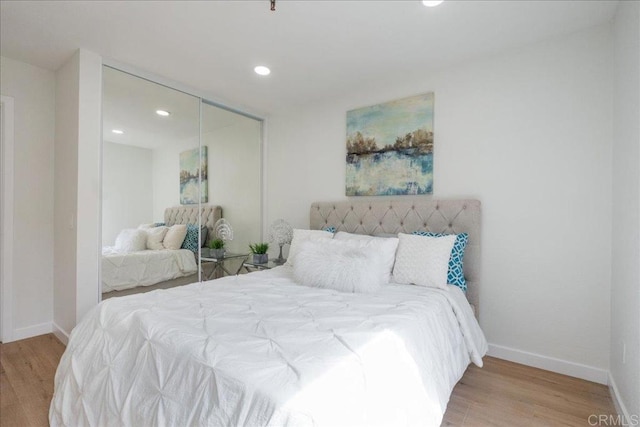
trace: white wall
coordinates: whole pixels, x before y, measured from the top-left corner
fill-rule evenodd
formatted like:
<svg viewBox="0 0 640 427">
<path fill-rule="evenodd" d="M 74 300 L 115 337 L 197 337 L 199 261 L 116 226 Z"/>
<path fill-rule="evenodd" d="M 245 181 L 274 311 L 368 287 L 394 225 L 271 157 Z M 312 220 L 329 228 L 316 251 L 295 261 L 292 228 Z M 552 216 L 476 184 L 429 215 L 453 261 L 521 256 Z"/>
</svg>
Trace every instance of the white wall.
<svg viewBox="0 0 640 427">
<path fill-rule="evenodd" d="M 55 182 L 54 234 L 54 332 L 63 340 L 89 309 L 99 302 L 99 298 L 100 230 L 101 226 L 100 199 L 100 173 L 102 64 L 99 55 L 80 49 L 56 72 Z"/>
<path fill-rule="evenodd" d="M 53 320 L 56 329 L 68 335 L 75 325 L 76 275 L 76 255 L 77 235 L 76 228 L 77 208 L 78 150 L 77 146 L 78 136 L 79 94 L 79 55 L 75 54 L 56 72 L 55 145 L 55 175 L 54 179 L 55 197 L 54 222 L 55 228 L 54 261 L 54 300 Z"/>
<path fill-rule="evenodd" d="M 611 312 L 611 375 L 621 403 L 629 414 L 640 415 L 640 223 L 640 2 L 620 2 L 614 22 L 615 81 L 614 89 L 613 192 L 612 277 Z M 623 362 L 623 345 L 626 349 L 625 362 Z"/>
<path fill-rule="evenodd" d="M 13 340 L 51 331 L 53 291 L 53 241 L 54 237 L 53 216 L 54 202 L 53 198 L 55 78 L 53 72 L 26 64 L 6 57 L 0 57 L 0 93 L 14 98 L 14 179 L 13 300 Z"/>
<path fill-rule="evenodd" d="M 610 26 L 604 26 L 433 73 L 407 73 L 407 80 L 386 82 L 324 105 L 316 105 L 273 114 L 269 119 L 267 223 L 281 216 L 297 227 L 308 227 L 309 204 L 315 200 L 344 200 L 345 158 L 345 115 L 347 110 L 431 91 L 435 92 L 434 198 L 478 198 L 483 203 L 481 324 L 494 354 L 605 382 L 609 363 L 611 235 L 611 181 L 612 83 Z"/>
<path fill-rule="evenodd" d="M 79 83 L 78 164 L 77 249 L 77 274 L 76 323 L 93 307 L 99 302 L 101 297 L 99 281 L 99 275 L 101 260 L 101 161 L 102 83 L 102 60 L 100 56 L 80 48 L 78 52 L 80 64 Z"/>
<path fill-rule="evenodd" d="M 198 148 L 199 144 L 199 140 L 198 135 L 181 141 L 177 141 L 173 144 L 154 149 L 152 150 L 153 198 L 153 221 L 160 222 L 164 221 L 164 212 L 166 208 L 174 206 L 180 206 L 180 184 L 179 180 L 180 168 L 179 157 L 181 152 Z"/>
<path fill-rule="evenodd" d="M 134 146 L 119 144 L 105 141 L 103 145 L 102 218 L 102 246 L 113 246 L 119 232 L 126 228 L 135 228 L 140 224 L 153 222 L 153 196 L 152 173 L 152 150 Z"/>
</svg>

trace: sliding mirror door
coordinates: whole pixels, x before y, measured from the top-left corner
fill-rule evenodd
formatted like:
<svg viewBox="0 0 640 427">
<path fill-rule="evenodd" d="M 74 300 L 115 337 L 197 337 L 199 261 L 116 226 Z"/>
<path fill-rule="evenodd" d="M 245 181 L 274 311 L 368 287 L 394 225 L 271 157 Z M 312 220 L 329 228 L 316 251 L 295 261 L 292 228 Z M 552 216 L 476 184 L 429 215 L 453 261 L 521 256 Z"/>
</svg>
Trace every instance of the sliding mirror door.
<svg viewBox="0 0 640 427">
<path fill-rule="evenodd" d="M 201 192 L 199 174 L 203 160 L 200 156 L 200 99 L 184 93 L 108 67 L 103 68 L 103 131 L 102 234 L 103 252 L 101 278 L 103 298 L 199 281 L 198 234 L 200 229 L 198 212 Z M 185 248 L 184 227 L 168 228 L 175 224 L 187 225 L 189 235 L 196 231 L 195 248 Z"/>
<path fill-rule="evenodd" d="M 262 236 L 262 121 L 203 101 L 202 108 L 202 131 L 201 138 L 202 148 L 206 147 L 209 154 L 208 181 L 209 201 L 222 207 L 223 216 L 233 230 L 234 238 L 224 244 L 228 253 L 249 254 L 249 244 L 261 242 Z M 226 261 L 230 264 L 227 271 L 236 271 L 240 266 L 233 263 L 242 263 L 241 259 Z"/>
</svg>

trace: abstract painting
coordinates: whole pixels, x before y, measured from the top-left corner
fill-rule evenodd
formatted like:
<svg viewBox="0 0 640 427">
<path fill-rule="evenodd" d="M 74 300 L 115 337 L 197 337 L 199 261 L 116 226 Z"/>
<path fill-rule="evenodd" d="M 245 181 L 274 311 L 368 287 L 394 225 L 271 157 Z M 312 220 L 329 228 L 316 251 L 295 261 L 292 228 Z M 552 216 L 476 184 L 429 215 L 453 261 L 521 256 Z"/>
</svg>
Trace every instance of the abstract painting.
<svg viewBox="0 0 640 427">
<path fill-rule="evenodd" d="M 207 145 L 202 147 L 185 151 L 180 153 L 180 204 L 196 204 L 200 202 L 204 203 L 208 203 L 207 163 Z M 199 176 L 201 181 L 199 186 Z"/>
<path fill-rule="evenodd" d="M 347 112 L 346 196 L 408 195 L 429 194 L 433 193 L 433 125 L 434 93 L 430 92 L 425 94 L 352 110 Z"/>
</svg>

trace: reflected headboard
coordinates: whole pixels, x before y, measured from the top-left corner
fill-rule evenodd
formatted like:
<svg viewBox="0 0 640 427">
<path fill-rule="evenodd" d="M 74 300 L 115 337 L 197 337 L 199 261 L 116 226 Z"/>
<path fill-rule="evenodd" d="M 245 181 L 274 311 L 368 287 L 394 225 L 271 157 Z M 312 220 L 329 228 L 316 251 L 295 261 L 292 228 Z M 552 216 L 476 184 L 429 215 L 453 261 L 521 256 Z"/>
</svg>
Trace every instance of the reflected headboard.
<svg viewBox="0 0 640 427">
<path fill-rule="evenodd" d="M 469 233 L 469 238 L 464 257 L 464 272 L 467 283 L 467 298 L 476 310 L 476 316 L 479 316 L 480 266 L 480 237 L 481 203 L 477 200 L 462 199 L 458 200 L 417 199 L 407 198 L 408 199 L 360 200 L 352 200 L 336 202 L 316 202 L 311 205 L 310 214 L 310 229 L 320 229 L 327 227 L 335 227 L 337 231 L 371 235 L 384 235 L 402 233 L 411 233 L 415 231 L 427 231 L 439 233 Z"/>
<path fill-rule="evenodd" d="M 199 207 L 195 205 L 186 206 L 178 206 L 166 208 L 164 214 L 164 221 L 167 226 L 178 224 L 198 224 L 198 214 L 200 211 L 201 222 L 208 230 L 206 242 L 202 244 L 208 243 L 213 237 L 215 235 L 214 228 L 216 221 L 222 217 L 222 209 L 220 206 L 212 205 L 202 205 Z"/>
</svg>

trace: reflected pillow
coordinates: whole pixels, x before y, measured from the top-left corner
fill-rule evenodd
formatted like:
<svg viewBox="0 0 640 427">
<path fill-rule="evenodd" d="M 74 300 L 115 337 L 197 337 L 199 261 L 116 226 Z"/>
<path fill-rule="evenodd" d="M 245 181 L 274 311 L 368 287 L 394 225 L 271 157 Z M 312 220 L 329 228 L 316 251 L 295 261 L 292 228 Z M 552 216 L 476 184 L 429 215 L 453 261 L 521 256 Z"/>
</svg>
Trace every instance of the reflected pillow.
<svg viewBox="0 0 640 427">
<path fill-rule="evenodd" d="M 115 242 L 115 249 L 119 252 L 125 252 L 125 253 L 138 251 L 142 251 L 146 249 L 147 233 L 145 229 L 123 229 L 118 235 Z"/>
<path fill-rule="evenodd" d="M 186 236 L 187 232 L 187 226 L 183 224 L 178 224 L 176 225 L 170 226 L 163 240 L 163 244 L 166 249 L 171 249 L 175 250 L 180 249 Z"/>
<path fill-rule="evenodd" d="M 163 241 L 168 230 L 168 227 L 164 227 L 156 227 L 144 229 L 147 233 L 146 248 L 152 250 L 161 250 L 165 249 Z"/>
<path fill-rule="evenodd" d="M 190 250 L 194 252 L 198 252 L 198 232 L 199 228 L 198 225 L 189 224 L 186 225 L 187 229 L 186 235 L 182 244 L 180 248 Z M 203 246 L 206 239 L 206 235 L 207 229 L 203 225 L 202 230 L 202 240 Z"/>
<path fill-rule="evenodd" d="M 364 241 L 325 239 L 303 241 L 299 245 L 293 268 L 293 272 L 297 283 L 306 286 L 337 290 L 342 292 L 361 293 L 370 293 L 378 291 L 384 284 L 388 283 L 388 275 L 385 264 L 382 260 L 381 251 L 371 250 Z"/>
</svg>

